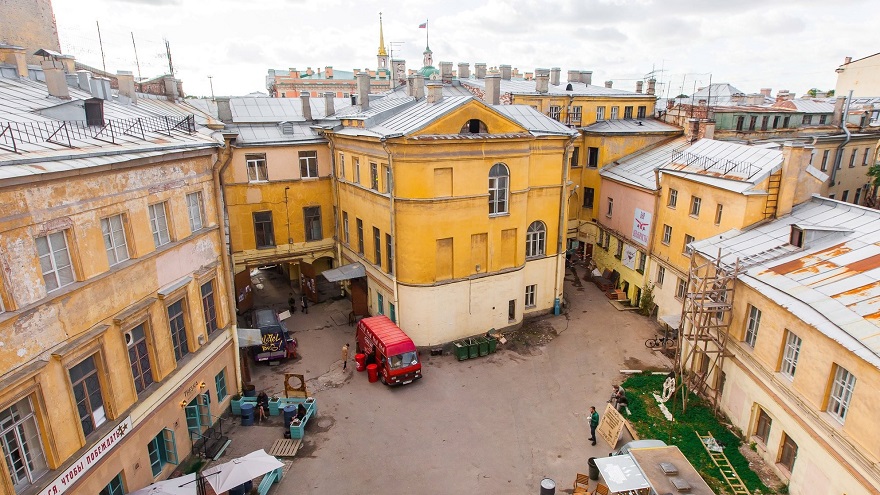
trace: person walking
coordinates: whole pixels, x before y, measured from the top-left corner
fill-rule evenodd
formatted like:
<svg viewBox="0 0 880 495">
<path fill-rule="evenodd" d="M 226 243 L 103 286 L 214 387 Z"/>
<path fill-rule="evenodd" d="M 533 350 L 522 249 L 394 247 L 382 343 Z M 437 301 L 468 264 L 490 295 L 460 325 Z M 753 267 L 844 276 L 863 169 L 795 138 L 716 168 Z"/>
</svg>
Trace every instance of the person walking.
<svg viewBox="0 0 880 495">
<path fill-rule="evenodd" d="M 347 362 L 349 358 L 349 345 L 347 342 L 342 348 L 342 350 L 343 370 L 346 370 L 347 366 Z"/>
<path fill-rule="evenodd" d="M 302 309 L 303 313 L 308 314 L 308 304 L 307 299 L 305 294 L 303 293 L 301 296 L 301 301 Z"/>
<path fill-rule="evenodd" d="M 289 296 L 288 302 L 290 313 L 292 314 L 296 312 L 296 300 L 293 293 L 291 292 L 290 291 Z"/>
<path fill-rule="evenodd" d="M 596 410 L 595 406 L 590 406 L 590 426 L 591 436 L 590 440 L 593 446 L 597 445 L 596 444 L 596 429 L 598 426 L 600 419 L 599 414 Z"/>
</svg>

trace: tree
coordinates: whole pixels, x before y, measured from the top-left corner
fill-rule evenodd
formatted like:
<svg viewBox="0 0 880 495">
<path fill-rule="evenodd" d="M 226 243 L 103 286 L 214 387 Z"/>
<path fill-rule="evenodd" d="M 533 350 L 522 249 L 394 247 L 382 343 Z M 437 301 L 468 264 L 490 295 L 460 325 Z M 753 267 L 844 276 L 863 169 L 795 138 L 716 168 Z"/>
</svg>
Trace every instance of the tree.
<svg viewBox="0 0 880 495">
<path fill-rule="evenodd" d="M 646 283 L 642 289 L 641 297 L 639 303 L 639 313 L 646 316 L 650 316 L 653 311 L 655 306 L 654 301 L 653 293 L 654 285 L 653 283 Z"/>
<path fill-rule="evenodd" d="M 816 94 L 821 91 L 817 88 L 812 88 L 806 92 L 806 93 L 812 97 L 816 97 Z M 832 89 L 826 92 L 825 92 L 828 97 L 834 96 L 836 90 Z"/>
</svg>

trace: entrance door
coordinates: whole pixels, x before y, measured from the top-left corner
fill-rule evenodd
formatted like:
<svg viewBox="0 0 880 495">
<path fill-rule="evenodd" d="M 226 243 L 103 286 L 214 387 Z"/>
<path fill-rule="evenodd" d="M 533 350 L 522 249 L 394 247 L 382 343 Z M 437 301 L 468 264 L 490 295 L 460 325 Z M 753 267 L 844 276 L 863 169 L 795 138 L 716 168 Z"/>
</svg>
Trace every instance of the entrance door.
<svg viewBox="0 0 880 495">
<path fill-rule="evenodd" d="M 210 397 L 206 394 L 200 394 L 193 399 L 186 407 L 185 412 L 188 430 L 192 433 L 199 434 L 206 428 L 211 427 L 210 401 Z"/>
<path fill-rule="evenodd" d="M 369 316 L 367 289 L 367 282 L 366 277 L 353 278 L 350 283 L 352 306 L 352 312 L 358 316 Z"/>
</svg>

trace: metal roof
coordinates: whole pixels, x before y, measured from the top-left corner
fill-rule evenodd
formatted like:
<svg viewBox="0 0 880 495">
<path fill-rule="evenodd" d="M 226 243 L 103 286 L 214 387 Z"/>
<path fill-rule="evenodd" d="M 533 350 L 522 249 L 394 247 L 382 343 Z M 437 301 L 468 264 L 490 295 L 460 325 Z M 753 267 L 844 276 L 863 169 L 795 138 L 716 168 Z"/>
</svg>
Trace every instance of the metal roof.
<svg viewBox="0 0 880 495">
<path fill-rule="evenodd" d="M 548 84 L 548 93 L 537 93 L 536 88 L 537 81 L 533 80 L 509 80 L 501 79 L 500 84 L 500 92 L 522 95 L 579 96 L 619 97 L 655 99 L 654 95 L 645 94 L 593 85 L 588 85 L 578 82 L 556 85 Z M 466 79 L 460 81 L 462 85 L 476 87 L 484 91 L 486 79 Z M 566 90 L 568 84 L 572 85 L 572 90 Z"/>
<path fill-rule="evenodd" d="M 662 173 L 668 173 L 706 184 L 740 193 L 745 193 L 752 190 L 754 186 L 762 181 L 782 165 L 783 157 L 782 151 L 761 146 L 752 146 L 726 141 L 720 141 L 709 139 L 702 139 L 685 148 L 673 151 L 671 163 L 661 169 Z"/>
<path fill-rule="evenodd" d="M 775 104 L 774 106 L 786 107 L 792 107 L 798 111 L 811 114 L 817 114 L 821 113 L 830 114 L 834 112 L 834 104 L 826 100 L 806 99 L 802 98 L 789 100 Z"/>
<path fill-rule="evenodd" d="M 269 123 L 249 123 L 232 125 L 227 127 L 227 131 L 233 131 L 239 133 L 236 141 L 245 144 L 290 144 L 294 142 L 326 142 L 326 139 L 319 135 L 317 130 L 313 129 L 311 123 L 305 122 L 286 122 L 277 124 Z"/>
<path fill-rule="evenodd" d="M 547 116 L 528 105 L 496 105 L 491 108 L 500 113 L 515 121 L 534 134 L 547 134 L 578 135 L 577 131 Z"/>
<path fill-rule="evenodd" d="M 600 173 L 602 177 L 653 191 L 657 189 L 654 171 L 659 168 L 671 162 L 673 150 L 680 148 L 688 142 L 684 136 L 669 140 L 641 150 L 635 153 L 622 157 L 610 165 L 603 167 Z"/>
<path fill-rule="evenodd" d="M 230 107 L 234 123 L 259 123 L 293 121 L 304 121 L 301 98 L 275 98 L 253 97 L 230 98 Z M 325 103 L 323 98 L 309 98 L 309 104 L 312 115 L 312 120 L 325 118 Z M 347 98 L 334 98 L 334 110 L 337 114 L 340 110 L 351 107 L 351 100 Z"/>
<path fill-rule="evenodd" d="M 629 119 L 607 120 L 599 121 L 586 127 L 580 128 L 585 132 L 596 132 L 606 134 L 652 133 L 682 132 L 682 128 L 652 118 L 646 119 Z"/>
<path fill-rule="evenodd" d="M 738 258 L 746 264 L 738 279 L 874 366 L 880 368 L 880 211 L 816 196 L 810 200 L 794 207 L 790 214 L 742 231 L 732 231 L 694 243 L 693 248 L 707 258 L 714 259 L 721 249 L 721 261 L 732 267 Z M 803 249 L 789 244 L 792 224 L 806 231 Z"/>
</svg>

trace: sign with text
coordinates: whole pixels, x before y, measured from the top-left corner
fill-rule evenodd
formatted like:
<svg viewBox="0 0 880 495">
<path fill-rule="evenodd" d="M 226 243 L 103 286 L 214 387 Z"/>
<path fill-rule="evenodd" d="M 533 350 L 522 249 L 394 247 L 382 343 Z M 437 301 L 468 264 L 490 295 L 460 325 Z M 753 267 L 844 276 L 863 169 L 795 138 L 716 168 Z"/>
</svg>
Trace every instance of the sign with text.
<svg viewBox="0 0 880 495">
<path fill-rule="evenodd" d="M 616 446 L 624 427 L 625 419 L 611 404 L 607 405 L 596 432 L 605 440 L 612 449 Z"/>
<path fill-rule="evenodd" d="M 632 239 L 643 246 L 647 247 L 649 240 L 650 230 L 650 226 L 652 218 L 652 214 L 638 208 L 635 208 L 633 228 L 632 235 Z"/>
<path fill-rule="evenodd" d="M 132 430 L 132 425 L 130 415 L 118 425 L 115 429 L 93 444 L 93 446 L 44 489 L 39 493 L 43 495 L 61 495 L 83 477 L 87 471 L 119 444 L 124 437 Z"/>
</svg>

